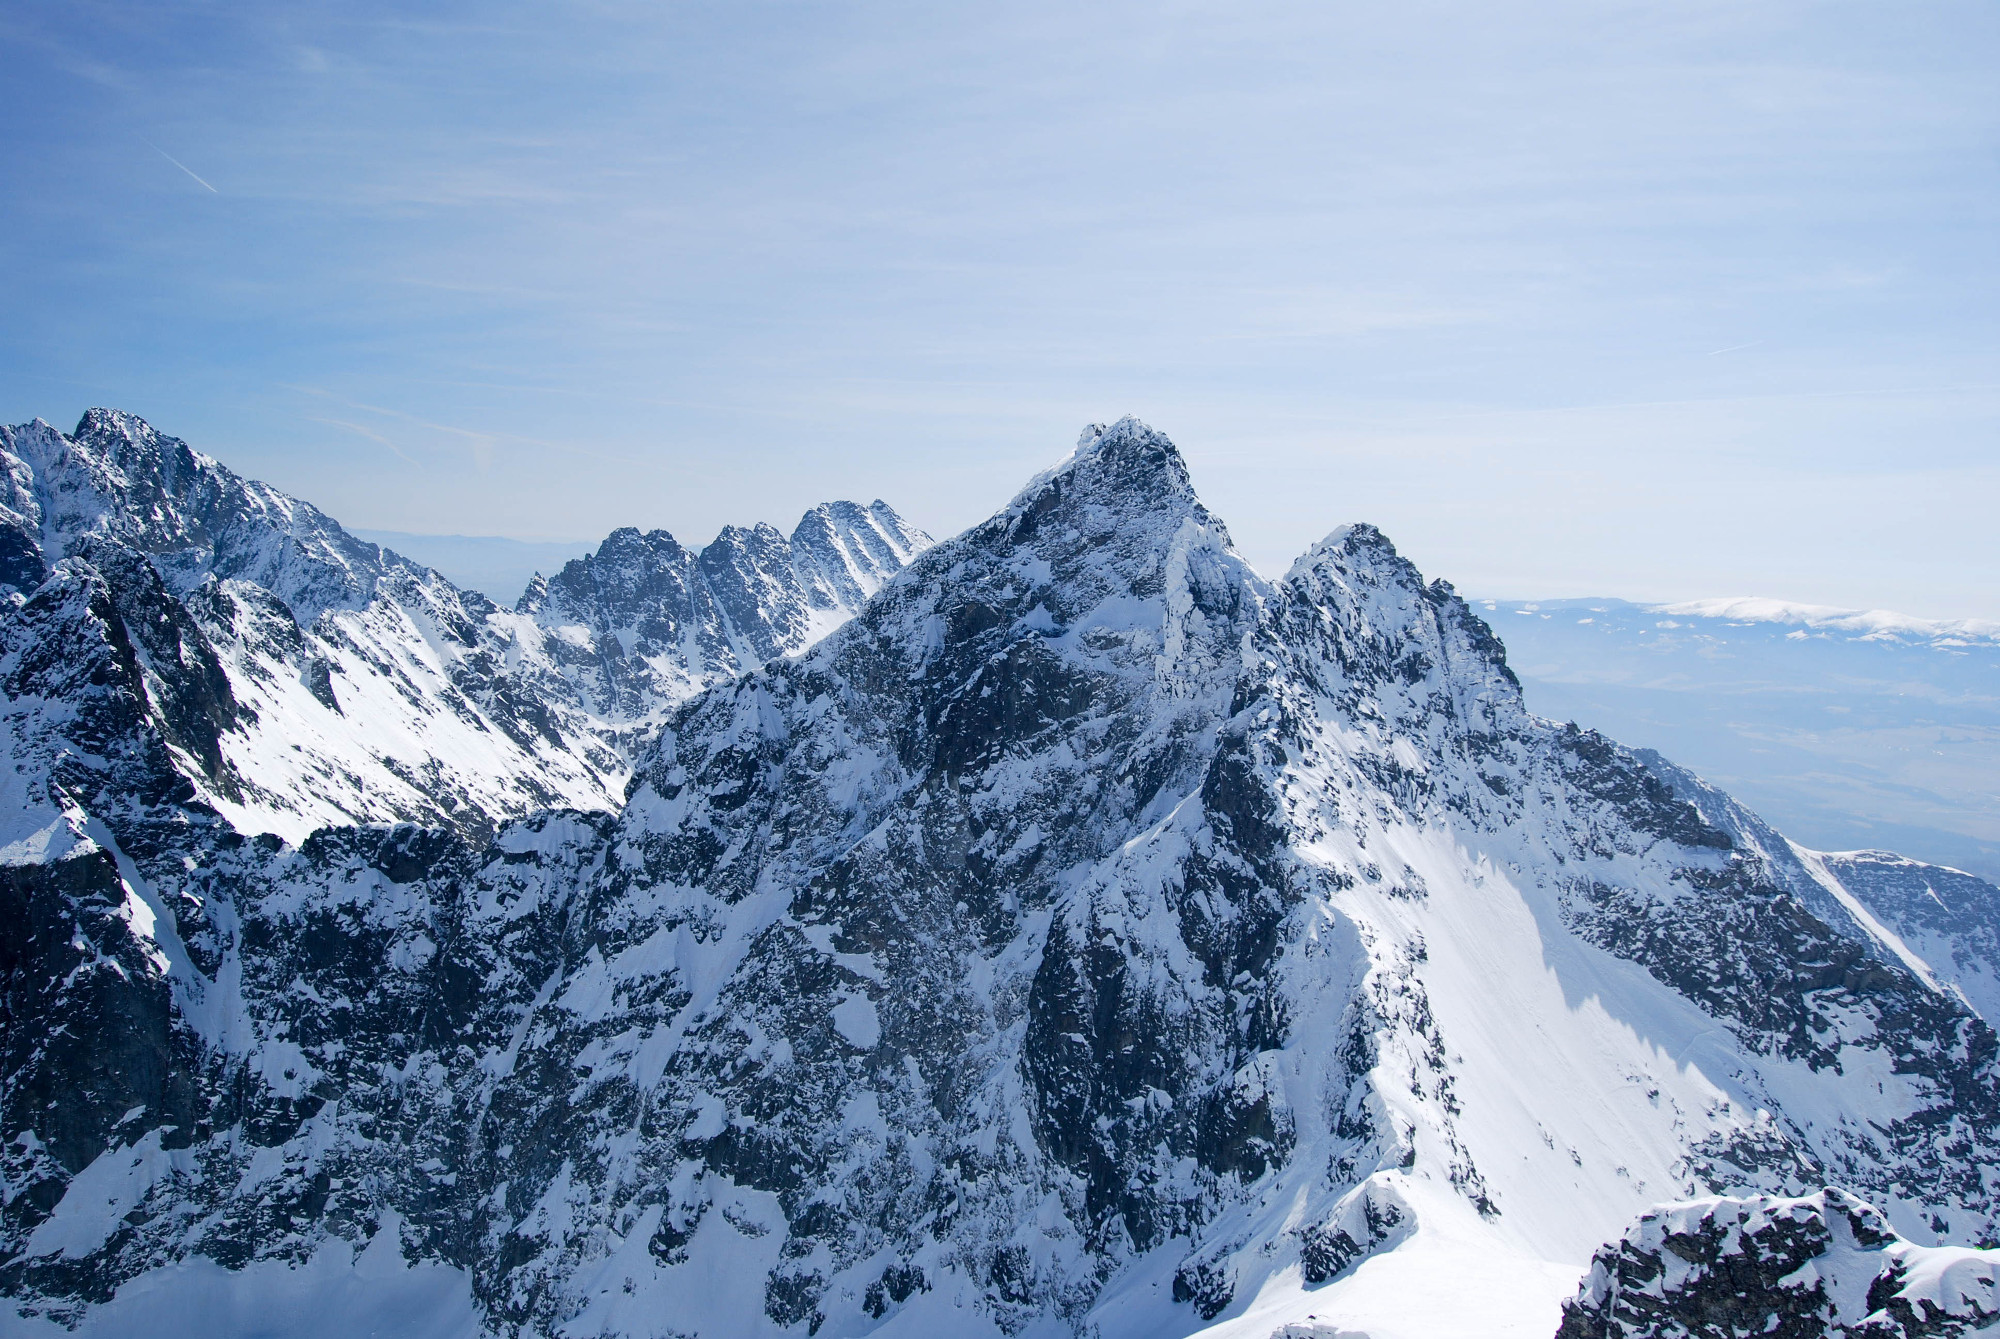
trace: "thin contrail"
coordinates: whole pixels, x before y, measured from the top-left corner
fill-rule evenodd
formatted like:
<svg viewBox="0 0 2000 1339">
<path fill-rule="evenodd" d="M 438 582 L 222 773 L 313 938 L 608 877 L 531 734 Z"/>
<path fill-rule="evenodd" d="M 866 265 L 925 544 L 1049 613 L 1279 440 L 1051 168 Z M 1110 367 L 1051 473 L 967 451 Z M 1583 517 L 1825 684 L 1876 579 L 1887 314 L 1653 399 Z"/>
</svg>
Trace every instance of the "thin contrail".
<svg viewBox="0 0 2000 1339">
<path fill-rule="evenodd" d="M 1708 356 L 1714 356 L 1720 354 L 1753 347 L 1765 341 L 1759 340 L 1711 351 Z"/>
<path fill-rule="evenodd" d="M 171 163 L 212 193 L 220 194 L 218 190 L 160 147 L 149 140 L 144 140 L 148 145 L 153 148 Z"/>
</svg>

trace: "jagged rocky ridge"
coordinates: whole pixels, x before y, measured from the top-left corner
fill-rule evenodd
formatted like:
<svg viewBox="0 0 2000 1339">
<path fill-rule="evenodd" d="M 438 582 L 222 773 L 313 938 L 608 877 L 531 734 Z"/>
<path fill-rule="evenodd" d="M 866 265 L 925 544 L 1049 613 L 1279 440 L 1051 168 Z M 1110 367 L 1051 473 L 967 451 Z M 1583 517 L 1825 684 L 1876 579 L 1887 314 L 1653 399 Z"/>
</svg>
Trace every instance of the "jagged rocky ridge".
<svg viewBox="0 0 2000 1339">
<path fill-rule="evenodd" d="M 1991 883 L 1961 871 L 1910 859 L 1891 852 L 1869 850 L 1837 853 L 1809 852 L 1793 848 L 1824 885 L 1851 901 L 1855 912 L 1873 921 L 1883 937 L 1902 946 L 1904 958 L 1918 960 L 1989 1022 L 2000 1019 L 2000 899 Z"/>
<path fill-rule="evenodd" d="M 595 716 L 629 726 L 654 724 L 665 710 L 700 690 L 779 657 L 801 650 L 850 617 L 885 581 L 932 542 L 879 500 L 866 509 L 850 501 L 824 504 L 805 515 L 789 538 L 769 525 L 724 528 L 712 543 L 699 550 L 687 550 L 665 531 L 616 530 L 593 555 L 570 562 L 554 578 L 535 578 L 516 606 L 548 634 L 542 647 Z"/>
<path fill-rule="evenodd" d="M 1565 1303 L 1558 1339 L 1724 1339 L 1752 1335 L 1791 1339 L 1954 1339 L 2000 1323 L 2000 1251 L 1920 1247 L 1897 1236 L 1876 1208 L 1830 1187 L 1805 1198 L 1715 1198 L 1664 1207 L 1644 1214 L 1615 1242 L 1598 1252 L 1577 1297 Z"/>
<path fill-rule="evenodd" d="M 457 1269 L 486 1329 L 527 1334 L 975 1333 L 1264 1334 L 1324 1314 L 1371 1336 L 1450 1333 L 1454 1305 L 1490 1318 L 1483 1333 L 1549 1333 L 1579 1263 L 1651 1203 L 1705 1193 L 1804 1193 L 1835 1181 L 1868 1194 L 1911 1241 L 1994 1238 L 1995 1034 L 1935 968 L 1824 884 L 1783 840 L 1669 764 L 1527 715 L 1499 643 L 1443 582 L 1425 582 L 1372 528 L 1340 529 L 1272 584 L 1238 560 L 1167 439 L 1130 420 L 1087 432 L 1076 453 L 985 524 L 922 555 L 812 651 L 716 685 L 673 710 L 617 815 L 553 811 L 502 826 L 489 845 L 415 827 L 329 830 L 296 847 L 244 838 L 190 796 L 157 713 L 142 709 L 97 568 L 44 584 L 20 611 L 79 631 L 62 657 L 35 657 L 29 635 L 0 661 L 24 692 L 85 704 L 99 755 L 126 760 L 117 787 L 50 786 L 3 857 L 8 887 L 0 1287 L 33 1313 L 85 1319 L 122 1285 L 199 1256 L 239 1269 L 367 1251 Z"/>
<path fill-rule="evenodd" d="M 499 822 L 550 807 L 613 808 L 621 799 L 634 754 L 663 711 L 704 685 L 805 646 L 845 617 L 928 540 L 885 505 L 830 504 L 809 512 L 790 541 L 770 528 L 730 529 L 697 554 L 662 533 L 615 532 L 597 553 L 534 587 L 513 612 L 347 532 L 318 509 L 234 473 L 131 415 L 92 409 L 68 437 L 40 421 L 0 431 L 0 596 L 24 602 L 49 578 L 102 582 L 137 655 L 135 688 L 156 713 L 177 766 L 204 799 L 244 832 L 275 832 L 294 842 L 324 824 L 410 820 L 484 836 Z"/>
<path fill-rule="evenodd" d="M 1868 955 L 1894 962 L 1941 991 L 1955 996 L 1990 1024 L 2000 1018 L 2000 889 L 1969 873 L 1880 851 L 1817 852 L 1790 841 L 1724 793 L 1648 749 L 1633 755 L 1741 850 L 1757 853 L 1775 883 L 1831 928 L 1850 939 Z"/>
</svg>

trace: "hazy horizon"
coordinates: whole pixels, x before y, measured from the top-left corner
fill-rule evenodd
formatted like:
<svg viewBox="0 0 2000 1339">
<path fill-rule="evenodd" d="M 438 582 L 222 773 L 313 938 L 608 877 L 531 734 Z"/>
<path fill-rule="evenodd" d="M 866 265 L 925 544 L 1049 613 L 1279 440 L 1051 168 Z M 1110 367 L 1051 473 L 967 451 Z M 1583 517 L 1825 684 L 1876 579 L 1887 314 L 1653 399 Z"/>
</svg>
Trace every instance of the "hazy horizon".
<svg viewBox="0 0 2000 1339">
<path fill-rule="evenodd" d="M 540 537 L 524 539 L 511 536 L 395 531 L 345 527 L 358 538 L 390 548 L 438 570 L 462 587 L 477 590 L 503 604 L 516 600 L 536 572 L 549 576 L 552 566 L 534 566 L 530 554 L 581 557 L 598 549 L 605 537 Z M 1519 603 L 1530 601 L 1569 602 L 1580 600 L 1601 600 L 1645 607 L 1717 600 L 1774 598 L 1752 591 L 1710 591 L 1669 598 L 1636 600 L 1618 592 L 1594 589 L 1576 595 L 1529 591 L 1491 591 L 1460 588 L 1460 594 L 1472 601 Z M 423 549 L 435 554 L 451 546 L 491 546 L 497 550 L 519 552 L 529 565 L 506 566 L 499 554 L 478 558 L 480 563 L 509 573 L 501 581 L 461 578 L 449 557 L 425 556 Z M 1801 607 L 1857 613 L 1888 613 L 1937 622 L 1953 622 L 1953 616 L 1920 616 L 1900 610 L 1787 602 Z M 697 549 L 714 540 L 718 527 L 702 534 L 675 534 L 677 541 Z M 721 523 L 745 525 L 764 521 L 782 528 L 788 518 L 747 517 Z M 1283 576 L 1284 566 L 1272 572 L 1252 564 L 1266 579 Z M 477 573 L 460 558 L 461 572 Z M 1425 572 L 1429 578 L 1449 575 Z M 907 517 L 922 528 L 921 519 Z M 933 533 L 937 540 L 952 537 Z M 521 571 L 518 581 L 511 573 Z"/>
</svg>

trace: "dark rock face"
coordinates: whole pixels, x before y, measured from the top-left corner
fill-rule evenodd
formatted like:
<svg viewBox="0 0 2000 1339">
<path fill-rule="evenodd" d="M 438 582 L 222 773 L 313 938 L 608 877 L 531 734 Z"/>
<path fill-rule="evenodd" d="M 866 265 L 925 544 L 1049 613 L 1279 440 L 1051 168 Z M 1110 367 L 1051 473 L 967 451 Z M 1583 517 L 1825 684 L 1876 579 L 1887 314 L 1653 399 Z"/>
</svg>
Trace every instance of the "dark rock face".
<svg viewBox="0 0 2000 1339">
<path fill-rule="evenodd" d="M 5 1020 L 5 1129 L 37 1129 L 41 1144 L 9 1172 L 9 1182 L 26 1187 L 27 1213 L 40 1217 L 53 1207 L 63 1180 L 82 1170 L 106 1148 L 121 1125 L 144 1129 L 163 1124 L 187 1124 L 197 1097 L 187 1073 L 193 1050 L 175 1031 L 168 986 L 144 927 L 146 912 L 122 885 L 114 858 L 100 848 L 82 847 L 55 863 L 0 867 L 0 910 L 11 930 L 0 950 L 0 1020 Z M 36 1025 L 58 1016 L 65 1024 L 52 1032 Z"/>
<path fill-rule="evenodd" d="M 39 547 L 29 536 L 16 527 L 0 528 L 0 585 L 18 592 L 28 592 L 34 590 L 46 576 L 46 569 Z"/>
<path fill-rule="evenodd" d="M 1775 882 L 1836 933 L 1858 944 L 1869 957 L 1904 968 L 1965 1001 L 1991 1025 L 2000 1017 L 2000 889 L 1974 875 L 1880 851 L 1821 853 L 1798 848 L 1724 794 L 1650 750 L 1634 754 L 1650 772 L 1740 848 L 1754 852 Z"/>
<path fill-rule="evenodd" d="M 957 1221 L 956 1268 L 982 1281 L 1000 1314 L 1020 1318 L 1088 1302 L 1091 1275 L 1013 1239 L 1019 1205 L 1058 1186 L 1068 1221 L 1058 1237 L 1164 1240 L 1203 1216 L 1203 1182 L 1251 1180 L 1284 1145 L 1283 1119 L 1243 1068 L 1262 1043 L 1253 1019 L 1270 1006 L 1254 988 L 1239 999 L 1148 967 L 1165 947 L 1121 924 L 1104 898 L 1064 896 L 1062 873 L 1108 857 L 1136 821 L 1203 787 L 1215 724 L 1228 707 L 1235 667 L 1214 655 L 1245 627 L 1251 605 L 1215 606 L 1221 625 L 1198 630 L 1167 695 L 1158 688 L 1157 639 L 1087 617 L 1109 600 L 1166 600 L 1182 521 L 1206 525 L 1177 456 L 1150 434 L 1130 433 L 916 568 L 817 652 L 699 699 L 675 720 L 627 808 L 650 883 L 706 890 L 677 917 L 775 897 L 786 915 L 750 938 L 693 1050 L 667 1071 L 680 1103 L 720 1100 L 731 1129 L 695 1147 L 711 1174 L 777 1194 L 790 1225 L 773 1300 L 786 1315 L 877 1250 L 909 1261 L 928 1251 L 926 1221 Z M 1024 1081 L 1038 1140 L 988 1149 L 979 1132 Z M 839 1113 L 862 1099 L 890 1120 L 887 1137 L 840 1137 Z M 755 1036 L 785 1038 L 789 1061 L 741 1062 Z M 1207 529 L 1185 541 L 1204 561 L 1231 564 Z M 983 984 L 993 954 L 1017 962 L 998 991 Z M 1196 1180 L 1184 1190 L 1162 1186 L 1169 1168 L 1190 1160 Z M 874 1020 L 858 1031 L 839 1028 L 844 1007 Z M 1236 913 L 1207 907 L 1225 941 Z M 1024 1028 L 1018 1069 L 1006 1036 Z M 879 843 L 827 838 L 876 830 Z"/>
<path fill-rule="evenodd" d="M 203 804 L 185 772 L 213 768 L 221 785 L 230 779 L 213 748 L 220 721 L 233 719 L 236 709 L 225 682 L 215 677 L 213 654 L 149 570 L 136 577 L 120 562 L 107 562 L 108 573 L 82 558 L 63 562 L 31 598 L 0 620 L 0 692 L 5 694 L 10 768 L 21 780 L 21 799 L 28 811 L 73 809 L 117 825 L 134 858 L 149 859 L 182 841 L 203 839 L 215 832 L 215 813 Z M 98 549 L 98 558 L 117 557 L 113 548 Z"/>
<path fill-rule="evenodd" d="M 1578 1297 L 1565 1304 L 1557 1339 L 1737 1339 L 1769 1335 L 1787 1339 L 1903 1339 L 1972 1334 L 2000 1317 L 2000 1252 L 1935 1250 L 1915 1246 L 1895 1235 L 1879 1211 L 1843 1191 L 1827 1189 L 1808 1197 L 1709 1200 L 1664 1207 L 1640 1217 L 1620 1240 L 1599 1251 Z"/>
<path fill-rule="evenodd" d="M 291 846 L 234 834 L 184 774 L 207 724 L 292 702 L 252 675 L 205 694 L 204 644 L 224 664 L 253 638 L 327 720 L 361 717 L 386 691 L 497 722 L 488 634 L 408 584 L 366 618 L 410 618 L 466 654 L 431 680 L 367 620 L 300 625 L 284 602 L 243 582 L 202 582 L 142 636 L 128 630 L 156 597 L 113 593 L 105 564 L 72 554 L 0 630 L 14 753 L 30 804 L 5 950 L 8 1046 L 82 1024 L 123 1030 L 114 1070 L 58 1045 L 5 1052 L 0 1287 L 25 1308 L 69 1318 L 147 1270 L 200 1255 L 232 1267 L 348 1249 L 394 1230 L 406 1257 L 461 1269 L 483 1324 L 496 1333 L 869 1333 L 877 1327 L 1100 1330 L 1122 1322 L 1180 1334 L 1231 1314 L 1280 1276 L 1331 1295 L 1435 1221 L 1505 1225 L 1575 1259 L 1654 1199 L 1832 1177 L 1869 1189 L 1900 1222 L 1977 1238 L 2000 1218 L 1980 1173 L 1997 1155 L 1993 1033 L 1958 1000 L 1814 914 L 1775 860 L 1626 749 L 1528 717 L 1499 643 L 1443 582 L 1428 583 L 1371 527 L 1339 530 L 1274 584 L 1239 561 L 1168 439 L 1131 420 L 1087 431 L 1076 455 L 984 524 L 925 553 L 812 649 L 720 682 L 669 710 L 617 816 L 554 810 L 468 835 L 463 825 L 333 827 Z M 761 655 L 730 614 L 782 588 L 834 601 L 892 512 L 824 509 L 792 536 L 735 531 L 715 559 L 627 531 L 504 614 L 588 654 L 574 682 L 610 694 L 609 663 L 688 641 L 696 601 L 712 600 L 741 665 Z M 491 732 L 547 739 L 525 695 Z M 83 1202 L 114 1178 L 130 1201 L 108 1220 Z"/>
<path fill-rule="evenodd" d="M 222 735 L 238 726 L 243 709 L 236 701 L 225 668 L 194 617 L 172 596 L 150 563 L 118 541 L 91 537 L 77 547 L 77 560 L 94 568 L 104 582 L 153 720 L 166 744 L 184 755 L 220 795 L 239 799 L 238 787 L 222 752 Z"/>
<path fill-rule="evenodd" d="M 1815 862 L 1876 920 L 1924 959 L 1940 979 L 1958 991 L 1990 1024 L 2000 1017 L 2000 888 L 1974 875 L 1880 851 L 1858 851 L 1821 855 Z"/>
</svg>

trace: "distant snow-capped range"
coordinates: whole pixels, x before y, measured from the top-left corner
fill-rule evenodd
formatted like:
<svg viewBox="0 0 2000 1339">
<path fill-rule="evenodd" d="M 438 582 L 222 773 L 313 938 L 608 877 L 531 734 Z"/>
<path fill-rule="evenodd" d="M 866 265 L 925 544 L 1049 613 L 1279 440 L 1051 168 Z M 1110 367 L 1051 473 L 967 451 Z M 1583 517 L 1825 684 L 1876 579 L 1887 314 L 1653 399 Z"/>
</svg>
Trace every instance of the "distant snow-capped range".
<svg viewBox="0 0 2000 1339">
<path fill-rule="evenodd" d="M 1826 639 L 1929 646 L 1947 653 L 1978 645 L 2000 646 L 2000 621 L 1977 619 L 1927 619 L 1885 610 L 1855 610 L 1758 597 L 1740 596 L 1661 603 L 1640 603 L 1600 597 L 1543 601 L 1479 600 L 1474 602 L 1490 609 L 1535 616 L 1581 615 L 1574 621 L 1586 625 L 1637 616 L 1655 620 L 1653 627 L 1672 630 L 1678 618 L 1696 626 L 1720 625 L 1742 627 L 1768 624 L 1783 625 L 1787 640 Z"/>
<path fill-rule="evenodd" d="M 2000 890 L 1972 875 L 1883 852 L 1831 853 L 1794 843 L 1694 770 L 1533 711 L 1489 620 L 1364 523 L 1338 526 L 1275 581 L 1248 568 L 1168 438 L 1135 419 L 1099 425 L 987 520 L 936 545 L 882 504 L 828 503 L 791 530 L 731 528 L 696 551 L 660 531 L 621 530 L 500 606 L 124 414 L 95 410 L 69 435 L 40 422 L 0 432 L 0 1270 L 0 1329 L 32 1338 L 297 1339 L 369 1331 L 438 1339 L 1026 1336 L 1095 1339 L 1955 1338 L 2000 1319 Z"/>
<path fill-rule="evenodd" d="M 1734 597 L 1662 604 L 1650 607 L 1664 616 L 1741 623 L 1782 623 L 1797 629 L 1787 636 L 1847 634 L 1870 640 L 1890 639 L 1928 643 L 1941 649 L 1976 643 L 2000 645 L 2000 621 L 1976 619 L 1941 620 L 1925 619 L 1884 610 L 1854 610 L 1753 597 Z"/>
</svg>

